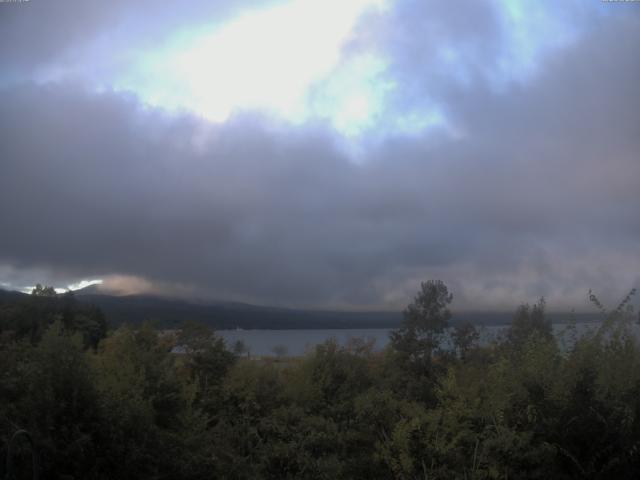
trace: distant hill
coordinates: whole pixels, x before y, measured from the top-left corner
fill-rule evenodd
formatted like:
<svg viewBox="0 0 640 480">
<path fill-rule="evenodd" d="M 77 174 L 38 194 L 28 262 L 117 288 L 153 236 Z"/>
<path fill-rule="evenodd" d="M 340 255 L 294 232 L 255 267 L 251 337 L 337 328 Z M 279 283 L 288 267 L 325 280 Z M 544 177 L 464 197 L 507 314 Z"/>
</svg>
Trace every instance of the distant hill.
<svg viewBox="0 0 640 480">
<path fill-rule="evenodd" d="M 146 295 L 113 296 L 80 291 L 75 293 L 80 300 L 100 306 L 111 324 L 138 323 L 149 320 L 168 328 L 176 327 L 187 320 L 205 323 L 215 329 L 314 329 L 337 328 L 393 328 L 401 323 L 401 312 L 364 312 L 308 310 L 288 309 L 239 303 L 194 303 L 182 300 Z"/>
<path fill-rule="evenodd" d="M 15 291 L 0 289 L 0 302 L 6 302 L 16 300 L 28 295 L 23 293 Z"/>
<path fill-rule="evenodd" d="M 289 309 L 230 302 L 217 302 L 213 303 L 193 302 L 150 295 L 135 295 L 119 296 L 102 293 L 95 285 L 74 292 L 75 297 L 83 302 L 95 305 L 101 308 L 111 326 L 116 326 L 124 323 L 135 324 L 150 321 L 163 328 L 176 328 L 186 321 L 202 322 L 214 329 L 321 329 L 396 328 L 402 323 L 402 312 L 375 311 L 371 312 L 355 311 L 334 311 Z M 502 325 L 510 323 L 514 312 L 454 312 L 452 324 L 467 321 L 477 325 Z M 0 290 L 0 303 L 11 301 L 28 296 L 20 292 Z M 571 320 L 571 313 L 548 313 L 549 318 L 555 323 L 563 323 Z M 598 314 L 577 314 L 573 317 L 579 322 L 598 321 Z"/>
</svg>

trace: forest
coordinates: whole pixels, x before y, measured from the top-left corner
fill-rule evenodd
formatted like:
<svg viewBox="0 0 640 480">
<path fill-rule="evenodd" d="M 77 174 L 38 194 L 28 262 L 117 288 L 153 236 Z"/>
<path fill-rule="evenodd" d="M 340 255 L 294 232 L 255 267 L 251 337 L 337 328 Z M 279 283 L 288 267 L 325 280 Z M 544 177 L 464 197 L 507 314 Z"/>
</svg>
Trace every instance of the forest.
<svg viewBox="0 0 640 480">
<path fill-rule="evenodd" d="M 26 298 L 0 297 L 0 478 L 85 479 L 531 479 L 636 479 L 640 474 L 640 346 L 633 329 L 638 317 L 632 305 L 633 290 L 614 308 L 608 309 L 591 291 L 588 296 L 602 321 L 586 333 L 569 323 L 562 335 L 553 335 L 544 299 L 517 307 L 505 335 L 483 345 L 473 324 L 451 324 L 452 295 L 442 281 L 427 281 L 403 313 L 403 324 L 391 334 L 390 346 L 379 352 L 364 340 L 354 340 L 344 347 L 330 340 L 303 357 L 252 358 L 225 342 L 202 323 L 186 322 L 177 334 L 168 334 L 150 324 L 112 328 L 102 312 L 69 294 L 56 294 L 52 288 L 39 286 Z M 453 348 L 445 347 L 444 337 L 452 338 Z"/>
</svg>

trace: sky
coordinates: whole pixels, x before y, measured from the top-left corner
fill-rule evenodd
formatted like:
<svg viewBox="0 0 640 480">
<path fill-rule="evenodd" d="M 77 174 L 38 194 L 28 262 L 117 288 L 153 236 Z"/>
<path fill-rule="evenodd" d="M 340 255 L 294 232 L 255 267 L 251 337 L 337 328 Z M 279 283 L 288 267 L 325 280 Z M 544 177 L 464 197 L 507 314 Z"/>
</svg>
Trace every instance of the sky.
<svg viewBox="0 0 640 480">
<path fill-rule="evenodd" d="M 586 309 L 589 288 L 612 305 L 640 282 L 640 2 L 523 0 L 209 0 L 171 1 L 26 0 L 0 3 L 0 288 L 22 289 L 38 283 L 73 289 L 100 280 L 103 290 L 293 307 L 391 310 L 405 307 L 425 280 L 442 279 L 454 294 L 454 308 L 461 310 L 502 310 L 545 297 L 551 310 Z"/>
</svg>

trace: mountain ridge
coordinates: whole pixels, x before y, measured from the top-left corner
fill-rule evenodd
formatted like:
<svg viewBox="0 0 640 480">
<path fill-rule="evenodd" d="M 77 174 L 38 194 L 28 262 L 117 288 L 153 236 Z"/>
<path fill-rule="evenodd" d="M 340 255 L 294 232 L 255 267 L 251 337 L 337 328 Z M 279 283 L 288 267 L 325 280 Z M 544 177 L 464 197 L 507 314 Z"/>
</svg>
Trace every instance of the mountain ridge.
<svg viewBox="0 0 640 480">
<path fill-rule="evenodd" d="M 164 328 L 176 328 L 186 321 L 197 321 L 218 330 L 242 328 L 247 329 L 343 329 L 396 328 L 400 326 L 402 321 L 402 313 L 390 311 L 351 311 L 300 309 L 257 305 L 235 302 L 206 302 L 144 294 L 120 295 L 113 295 L 99 291 L 94 285 L 71 292 L 79 301 L 95 305 L 103 311 L 112 327 L 124 324 L 136 325 L 148 321 Z M 453 310 L 452 325 L 466 321 L 478 326 L 503 325 L 510 323 L 513 317 L 513 312 L 498 311 L 494 312 L 457 312 Z M 548 318 L 555 323 L 567 323 L 573 318 L 577 323 L 597 321 L 601 318 L 597 313 L 584 313 L 548 312 Z M 0 289 L 0 301 L 9 298 L 26 298 L 30 294 Z"/>
</svg>

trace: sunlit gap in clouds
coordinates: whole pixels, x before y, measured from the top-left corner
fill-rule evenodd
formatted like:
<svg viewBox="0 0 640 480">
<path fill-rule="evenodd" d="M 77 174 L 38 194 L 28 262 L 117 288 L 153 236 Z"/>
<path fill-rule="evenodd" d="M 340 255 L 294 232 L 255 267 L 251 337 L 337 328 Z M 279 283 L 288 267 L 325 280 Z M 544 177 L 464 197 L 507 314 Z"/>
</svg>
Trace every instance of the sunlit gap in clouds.
<svg viewBox="0 0 640 480">
<path fill-rule="evenodd" d="M 65 293 L 65 292 L 78 290 L 94 285 L 101 285 L 104 281 L 101 279 L 94 279 L 92 280 L 83 280 L 67 285 L 67 287 L 55 287 L 56 293 Z M 31 293 L 35 286 L 36 285 L 27 286 L 17 289 L 24 293 Z M 4 284 L 0 283 L 0 285 L 4 285 L 10 288 L 10 284 Z"/>
<path fill-rule="evenodd" d="M 192 30 L 175 35 L 164 48 L 144 54 L 135 67 L 116 82 L 116 89 L 134 91 L 146 104 L 170 110 L 193 112 L 213 122 L 224 122 L 237 108 L 265 111 L 295 124 L 314 118 L 325 119 L 339 131 L 350 136 L 369 125 L 378 110 L 387 87 L 376 80 L 386 66 L 383 59 L 367 54 L 345 61 L 341 58 L 342 49 L 358 19 L 369 9 L 384 8 L 383 0 L 334 0 L 312 1 L 298 0 L 247 13 L 217 28 Z"/>
<path fill-rule="evenodd" d="M 344 148 L 352 159 L 364 158 L 371 144 L 390 136 L 422 135 L 433 128 L 447 132 L 454 138 L 461 137 L 460 129 L 447 118 L 447 108 L 424 94 L 412 108 L 394 108 L 394 102 L 405 88 L 394 75 L 385 51 L 362 42 L 357 50 L 348 49 L 349 43 L 367 21 L 367 13 L 384 14 L 394 5 L 391 0 L 292 0 L 260 9 L 248 10 L 226 23 L 203 27 L 195 27 L 168 35 L 166 43 L 154 50 L 142 52 L 112 83 L 114 90 L 132 92 L 145 104 L 168 111 L 195 114 L 212 123 L 223 123 L 237 111 L 259 112 L 293 125 L 300 125 L 310 121 L 325 123 L 338 133 Z M 525 82 L 535 74 L 539 62 L 549 51 L 571 42 L 577 33 L 568 27 L 566 18 L 556 18 L 549 4 L 525 7 L 512 0 L 495 0 L 502 28 L 501 44 L 494 58 L 479 58 L 487 52 L 469 50 L 455 38 L 441 46 L 434 69 L 441 68 L 450 75 L 451 81 L 473 88 L 473 69 L 482 64 L 485 77 L 497 91 L 504 91 L 513 82 Z"/>
<path fill-rule="evenodd" d="M 579 35 L 582 21 L 567 14 L 560 14 L 561 6 L 555 2 L 523 2 L 519 0 L 496 0 L 503 31 L 503 47 L 501 56 L 497 60 L 497 68 L 488 74 L 492 85 L 499 90 L 504 89 L 507 84 L 514 81 L 519 82 L 524 82 L 537 74 L 539 65 L 544 57 L 555 49 L 566 47 L 576 41 Z M 573 13 L 578 12 L 577 7 L 574 7 Z"/>
</svg>

